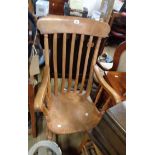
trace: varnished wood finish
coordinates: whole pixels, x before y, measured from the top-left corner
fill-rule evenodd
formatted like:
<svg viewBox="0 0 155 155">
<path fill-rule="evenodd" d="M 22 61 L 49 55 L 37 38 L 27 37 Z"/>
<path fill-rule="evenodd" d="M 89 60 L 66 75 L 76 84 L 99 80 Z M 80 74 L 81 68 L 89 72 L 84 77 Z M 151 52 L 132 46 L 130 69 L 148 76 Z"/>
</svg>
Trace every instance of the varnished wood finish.
<svg viewBox="0 0 155 155">
<path fill-rule="evenodd" d="M 102 114 L 103 113 L 109 108 L 109 104 L 111 99 L 112 98 L 108 97 L 101 110 Z"/>
<path fill-rule="evenodd" d="M 44 50 L 45 63 L 48 67 L 49 65 L 49 50 L 48 39 L 48 35 L 46 33 L 44 36 L 44 40 L 45 52 Z"/>
<path fill-rule="evenodd" d="M 42 81 L 40 86 L 35 97 L 34 104 L 34 106 L 36 110 L 40 110 L 43 104 L 47 89 L 49 73 L 49 68 L 50 67 L 46 66 L 45 65 L 44 70 Z"/>
<path fill-rule="evenodd" d="M 49 0 L 49 14 L 60 15 L 64 15 L 64 5 L 65 1 L 63 0 Z"/>
<path fill-rule="evenodd" d="M 101 86 L 97 94 L 94 104 L 95 104 L 95 106 L 98 101 L 101 94 L 103 90 L 103 87 Z"/>
<path fill-rule="evenodd" d="M 83 74 L 81 86 L 80 90 L 80 94 L 82 92 L 85 80 L 87 68 L 89 55 L 90 53 L 92 43 L 93 37 L 94 36 L 90 36 L 87 49 L 85 61 Z"/>
<path fill-rule="evenodd" d="M 76 93 L 69 92 L 59 96 L 58 97 L 54 96 L 53 97 L 51 101 L 52 106 L 50 110 L 49 108 L 49 114 L 47 119 L 50 119 L 50 121 L 47 121 L 47 125 L 50 130 L 57 134 L 74 133 L 74 132 L 85 131 L 89 130 L 91 128 L 95 127 L 99 121 L 101 116 L 99 112 L 93 103 L 92 101 L 86 100 L 84 96 Z"/>
<path fill-rule="evenodd" d="M 113 67 L 109 70 L 114 71 L 116 71 L 118 67 L 120 59 L 121 56 L 124 51 L 125 53 L 126 47 L 126 41 L 123 42 L 116 48 L 113 59 Z"/>
<path fill-rule="evenodd" d="M 65 73 L 66 59 L 66 33 L 64 33 L 63 36 L 63 48 L 62 61 L 62 85 L 61 92 L 63 93 L 64 92 L 65 78 Z"/>
<path fill-rule="evenodd" d="M 93 68 L 96 63 L 97 55 L 98 55 L 99 47 L 101 42 L 101 38 L 98 38 L 94 53 L 94 54 L 91 65 L 89 77 L 87 88 L 86 95 L 86 97 L 88 97 L 90 93 L 93 79 L 93 74 L 94 68 Z"/>
<path fill-rule="evenodd" d="M 126 72 L 125 72 L 109 71 L 105 77 L 104 77 L 105 79 L 117 93 L 118 94 L 119 94 L 122 100 L 125 100 L 126 98 Z"/>
<path fill-rule="evenodd" d="M 37 24 L 38 28 L 41 32 L 43 34 L 60 33 L 72 33 L 90 35 L 100 37 L 104 37 L 102 38 L 108 37 L 109 31 L 110 33 L 110 28 L 108 24 L 109 23 L 101 22 L 100 22 L 92 20 L 86 18 L 82 18 L 69 16 L 63 16 L 49 15 L 49 16 L 39 19 Z"/>
<path fill-rule="evenodd" d="M 72 36 L 71 46 L 70 59 L 69 69 L 69 73 L 68 86 L 68 93 L 70 91 L 72 82 L 72 75 L 73 63 L 74 51 L 75 41 L 76 35 L 75 32 Z"/>
<path fill-rule="evenodd" d="M 49 47 L 48 40 L 48 36 L 46 33 L 44 36 L 44 42 L 45 50 L 44 50 L 45 64 L 47 66 L 49 66 Z M 48 83 L 47 88 L 48 86 L 47 90 L 48 88 L 48 93 L 49 97 L 51 93 L 50 81 L 50 77 L 47 73 L 49 80 L 48 79 Z M 50 72 L 49 69 L 48 71 Z"/>
<path fill-rule="evenodd" d="M 54 94 L 57 95 L 58 95 L 58 82 L 57 67 L 57 35 L 58 34 L 54 33 L 53 38 L 53 55 L 54 69 Z"/>
<path fill-rule="evenodd" d="M 79 75 L 80 66 L 81 58 L 82 50 L 84 38 L 84 35 L 81 35 L 80 44 L 78 55 L 77 69 L 76 76 L 75 84 L 74 91 L 76 91 L 78 83 Z"/>
<path fill-rule="evenodd" d="M 39 19 L 37 24 L 39 29 L 42 34 L 54 34 L 53 43 L 53 51 L 54 73 L 54 94 L 50 95 L 46 93 L 49 80 L 49 62 L 45 64 L 45 68 L 43 77 L 41 85 L 36 96 L 35 103 L 35 108 L 38 109 L 40 108 L 44 113 L 46 117 L 47 123 L 48 128 L 53 132 L 59 134 L 67 134 L 76 132 L 81 131 L 86 131 L 96 126 L 100 119 L 102 114 L 97 109 L 95 104 L 91 101 L 89 96 L 91 89 L 94 67 L 97 58 L 100 45 L 101 39 L 107 37 L 110 29 L 107 23 L 103 23 L 94 21 L 93 20 L 74 17 L 54 16 L 50 16 Z M 85 73 L 87 70 L 87 65 L 89 57 L 90 51 L 94 53 L 91 63 L 91 68 L 90 70 L 86 93 L 84 89 L 80 94 L 78 89 L 77 91 L 79 73 L 81 60 L 81 56 L 83 51 L 82 49 L 85 35 L 89 35 L 88 48 L 86 52 L 86 56 L 85 60 L 83 81 L 85 81 Z M 57 53 L 57 34 L 63 33 L 62 64 L 62 87 L 61 92 L 63 93 L 58 94 L 57 83 L 57 56 L 59 56 Z M 70 52 L 69 63 L 69 71 L 68 86 L 68 90 L 64 92 L 65 74 L 65 65 L 67 65 L 66 58 L 66 41 L 67 33 L 71 33 L 72 37 Z M 72 84 L 72 71 L 74 63 L 74 47 L 76 42 L 76 38 L 80 33 L 81 37 L 79 50 L 78 57 L 78 61 L 76 62 L 77 68 L 74 92 L 71 88 Z M 109 89 L 109 85 L 103 82 L 103 79 L 96 73 L 99 78 L 101 82 L 101 86 L 106 89 L 111 96 L 115 99 L 117 95 L 114 93 L 112 88 Z M 46 107 L 44 103 L 44 99 L 51 106 Z M 97 38 L 97 42 L 92 41 L 95 35 Z M 45 38 L 46 49 L 47 47 L 47 35 Z M 45 52 L 46 56 L 45 57 L 49 56 L 48 52 Z M 91 50 L 91 49 L 95 44 L 95 49 Z M 46 61 L 50 61 L 47 58 Z"/>
</svg>

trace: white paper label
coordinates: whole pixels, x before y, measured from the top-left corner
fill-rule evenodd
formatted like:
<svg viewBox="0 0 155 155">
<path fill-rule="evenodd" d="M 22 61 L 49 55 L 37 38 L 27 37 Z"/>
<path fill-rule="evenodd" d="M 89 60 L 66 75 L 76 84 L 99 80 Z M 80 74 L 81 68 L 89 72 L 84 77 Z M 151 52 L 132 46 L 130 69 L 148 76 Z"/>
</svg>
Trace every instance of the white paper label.
<svg viewBox="0 0 155 155">
<path fill-rule="evenodd" d="M 74 20 L 74 24 L 79 24 L 81 22 L 78 20 Z"/>
</svg>

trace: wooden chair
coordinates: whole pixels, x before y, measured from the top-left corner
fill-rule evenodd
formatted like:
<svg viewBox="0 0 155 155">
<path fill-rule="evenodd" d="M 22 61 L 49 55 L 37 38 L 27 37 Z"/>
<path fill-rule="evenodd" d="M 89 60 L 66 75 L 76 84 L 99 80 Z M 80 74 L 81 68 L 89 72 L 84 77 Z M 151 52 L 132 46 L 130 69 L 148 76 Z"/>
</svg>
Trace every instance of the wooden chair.
<svg viewBox="0 0 155 155">
<path fill-rule="evenodd" d="M 94 68 L 98 54 L 99 49 L 102 38 L 107 37 L 109 32 L 110 32 L 110 28 L 108 24 L 103 22 L 99 22 L 88 19 L 81 18 L 68 16 L 56 16 L 52 15 L 50 16 L 44 17 L 38 20 L 37 26 L 40 31 L 44 36 L 45 52 L 44 50 L 45 60 L 45 65 L 44 69 L 43 78 L 40 86 L 36 95 L 34 105 L 36 110 L 41 110 L 44 114 L 47 122 L 47 126 L 50 132 L 57 134 L 68 134 L 83 131 L 87 131 L 97 125 L 101 118 L 103 111 L 99 111 L 89 97 L 92 85 L 93 79 L 93 74 L 94 70 L 102 88 L 104 88 L 115 101 L 116 102 L 120 101 L 119 95 L 112 89 L 102 77 L 96 68 Z M 49 54 L 48 35 L 53 33 L 53 50 L 54 78 L 54 92 L 51 93 L 50 68 L 49 67 Z M 66 37 L 68 33 L 72 35 L 70 55 L 68 86 L 66 91 L 64 88 L 66 79 L 65 78 L 66 55 Z M 82 81 L 79 85 L 79 72 L 83 42 L 85 36 L 90 36 L 89 38 L 88 47 L 86 52 L 85 63 L 83 73 Z M 79 47 L 78 58 L 77 63 L 77 69 L 75 82 L 73 87 L 72 73 L 74 52 L 74 47 L 76 40 L 76 35 L 81 35 Z M 62 64 L 58 64 L 57 63 L 57 57 L 60 55 L 57 52 L 57 46 L 62 46 L 57 44 L 57 36 L 59 33 L 63 33 L 62 56 Z M 93 58 L 91 64 L 91 68 L 89 74 L 89 78 L 86 89 L 83 88 L 85 82 L 85 78 L 89 56 L 90 52 L 93 52 Z M 62 77 L 61 90 L 59 91 L 58 87 L 58 83 L 57 66 L 62 65 Z M 94 45 L 94 37 L 97 37 L 97 41 L 95 45 L 95 50 L 93 51 L 91 49 L 93 43 Z M 95 103 L 96 103 L 98 99 L 100 94 L 98 94 L 96 98 Z M 77 88 L 80 86 L 79 91 Z"/>
</svg>

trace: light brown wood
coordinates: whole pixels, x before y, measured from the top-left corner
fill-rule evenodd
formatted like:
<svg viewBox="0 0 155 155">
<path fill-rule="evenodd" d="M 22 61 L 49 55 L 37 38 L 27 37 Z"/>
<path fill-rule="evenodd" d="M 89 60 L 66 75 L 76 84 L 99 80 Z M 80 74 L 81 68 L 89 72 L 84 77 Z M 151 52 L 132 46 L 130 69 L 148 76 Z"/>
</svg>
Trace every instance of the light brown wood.
<svg viewBox="0 0 155 155">
<path fill-rule="evenodd" d="M 62 53 L 63 51 L 62 58 L 62 83 L 61 92 L 64 93 L 65 77 L 65 73 L 66 61 L 66 33 L 64 33 L 63 36 L 63 49 Z"/>
<path fill-rule="evenodd" d="M 51 94 L 49 97 L 48 93 L 48 89 L 47 92 L 45 96 L 45 102 L 47 103 L 47 107 L 48 109 L 51 105 L 50 104 L 50 100 L 49 100 L 51 96 Z"/>
<path fill-rule="evenodd" d="M 108 37 L 109 31 L 110 33 L 110 28 L 108 24 L 109 23 L 101 22 L 100 22 L 92 20 L 86 18 L 82 18 L 70 16 L 62 16 L 51 15 L 44 17 L 38 20 L 37 25 L 38 29 L 40 30 L 42 34 L 60 33 L 72 33 L 90 35 L 100 37 L 104 37 L 102 38 Z"/>
<path fill-rule="evenodd" d="M 98 38 L 94 53 L 91 65 L 89 76 L 87 87 L 86 93 L 86 97 L 88 97 L 90 93 L 92 85 L 93 78 L 93 74 L 94 68 L 93 68 L 96 63 L 97 58 L 100 44 L 101 42 L 101 38 Z"/>
<path fill-rule="evenodd" d="M 47 125 L 49 130 L 54 133 L 59 134 L 67 134 L 82 131 L 87 131 L 91 129 L 97 125 L 101 118 L 101 114 L 93 103 L 90 99 L 89 94 L 90 94 L 93 77 L 94 66 L 96 62 L 101 41 L 101 39 L 107 37 L 110 30 L 109 25 L 106 23 L 97 22 L 89 19 L 80 18 L 76 17 L 56 16 L 47 16 L 39 19 L 37 24 L 39 29 L 42 34 L 45 34 L 45 42 L 46 48 L 45 57 L 46 61 L 45 66 L 43 78 L 35 99 L 35 106 L 36 110 L 41 110 L 46 117 Z M 78 83 L 82 52 L 86 52 L 86 56 L 85 60 L 83 82 L 84 83 L 85 79 L 85 75 L 87 71 L 88 60 L 89 58 L 90 50 L 94 53 L 93 55 L 87 88 L 86 94 L 87 98 L 85 97 L 85 93 L 80 93 L 77 89 Z M 62 66 L 62 85 L 61 92 L 58 96 L 58 86 L 57 63 L 57 56 L 60 56 L 57 52 L 57 34 L 63 33 L 62 64 L 58 64 Z M 49 67 L 49 56 L 48 41 L 47 34 L 54 34 L 53 41 L 53 54 L 54 76 L 54 92 L 50 95 L 47 90 L 50 90 L 49 82 L 50 84 Z M 68 91 L 64 94 L 65 74 L 66 64 L 66 41 L 67 33 L 72 34 L 71 47 L 70 51 L 69 66 Z M 79 47 L 77 64 L 76 77 L 74 90 L 73 92 L 71 88 L 72 82 L 72 75 L 74 56 L 74 47 L 77 34 L 81 34 L 81 37 Z M 87 51 L 83 51 L 84 36 L 88 34 L 90 38 L 88 43 L 88 47 Z M 101 84 L 100 84 L 102 88 L 108 87 L 106 90 L 110 95 L 114 95 L 116 98 L 116 94 L 108 91 L 113 91 L 100 79 Z M 92 42 L 94 36 L 98 37 L 97 43 L 95 43 L 95 49 L 91 50 L 94 45 Z M 44 103 L 44 101 L 48 102 L 47 109 Z M 96 73 L 99 78 L 101 76 Z M 96 102 L 97 102 L 99 97 L 97 97 Z"/>
<path fill-rule="evenodd" d="M 48 97 L 51 97 L 51 89 L 50 76 L 50 68 L 48 71 L 48 77 L 47 90 Z"/>
<path fill-rule="evenodd" d="M 43 105 L 42 103 L 41 110 L 45 116 L 48 116 L 48 111 L 44 103 Z"/>
<path fill-rule="evenodd" d="M 53 59 L 54 73 L 54 94 L 57 95 L 58 95 L 58 77 L 57 73 L 58 75 L 57 70 L 57 35 L 58 34 L 54 33 L 53 38 Z"/>
<path fill-rule="evenodd" d="M 84 155 L 88 155 L 87 151 L 85 146 L 83 146 L 84 153 L 83 151 Z"/>
<path fill-rule="evenodd" d="M 45 49 L 44 53 L 45 61 L 45 65 L 49 66 L 49 50 L 48 39 L 48 35 L 46 33 L 44 36 L 44 43 Z"/>
<path fill-rule="evenodd" d="M 68 93 L 70 91 L 72 82 L 72 73 L 73 65 L 74 51 L 75 41 L 76 35 L 75 32 L 72 36 L 71 46 L 70 59 L 69 69 L 69 73 L 68 86 Z"/>
<path fill-rule="evenodd" d="M 48 81 L 49 67 L 47 66 L 45 66 L 44 69 L 42 81 L 40 86 L 35 97 L 34 104 L 35 111 L 36 110 L 40 110 L 43 104 L 47 89 Z"/>
<path fill-rule="evenodd" d="M 87 68 L 88 62 L 88 60 L 90 52 L 92 46 L 90 45 L 92 45 L 93 37 L 94 36 L 90 36 L 87 49 L 85 61 L 83 74 L 82 79 L 82 81 L 80 89 L 80 93 L 82 93 L 83 88 L 85 80 Z"/>
<path fill-rule="evenodd" d="M 77 69 L 76 76 L 75 84 L 74 91 L 78 90 L 77 89 L 79 77 L 80 66 L 81 58 L 82 50 L 84 39 L 84 35 L 81 35 L 80 44 L 78 55 Z"/>
<path fill-rule="evenodd" d="M 94 104 L 96 105 L 103 90 L 103 87 L 101 86 L 97 94 Z"/>
<path fill-rule="evenodd" d="M 45 64 L 47 66 L 49 66 L 49 47 L 48 40 L 48 36 L 46 33 L 44 36 L 44 42 L 45 50 L 44 50 Z M 48 89 L 47 87 L 48 91 L 48 95 L 51 96 L 51 92 L 50 83 L 50 75 L 48 75 L 48 79 L 49 77 L 48 82 Z M 50 72 L 50 70 L 47 71 Z M 49 73 L 48 72 L 48 74 L 49 74 Z"/>
<path fill-rule="evenodd" d="M 47 123 L 48 128 L 55 133 L 58 134 L 73 133 L 81 131 L 86 131 L 94 127 L 98 123 L 101 118 L 101 116 L 99 112 L 95 106 L 92 102 L 93 101 L 86 100 L 84 96 L 76 93 L 70 92 L 68 94 L 68 92 L 64 94 L 59 96 L 53 96 L 53 100 L 52 98 L 51 103 L 52 107 L 49 110 L 49 114 L 47 118 L 51 120 L 48 122 Z"/>
</svg>

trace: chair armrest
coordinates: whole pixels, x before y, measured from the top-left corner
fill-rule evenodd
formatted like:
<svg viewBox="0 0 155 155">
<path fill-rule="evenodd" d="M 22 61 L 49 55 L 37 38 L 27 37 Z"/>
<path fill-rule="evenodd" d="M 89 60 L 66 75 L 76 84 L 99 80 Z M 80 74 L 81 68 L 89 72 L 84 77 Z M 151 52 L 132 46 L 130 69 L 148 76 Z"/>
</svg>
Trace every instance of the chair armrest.
<svg viewBox="0 0 155 155">
<path fill-rule="evenodd" d="M 49 76 L 49 67 L 47 66 L 45 66 L 43 72 L 43 76 L 40 87 L 39 88 L 35 97 L 34 104 L 35 111 L 36 110 L 42 110 L 42 107 L 45 96 L 47 91 L 47 86 L 48 82 L 49 78 L 48 80 Z"/>
<path fill-rule="evenodd" d="M 97 78 L 102 87 L 109 93 L 107 94 L 111 94 L 110 95 L 114 100 L 116 103 L 117 103 L 121 102 L 121 96 L 119 96 L 117 92 L 107 83 L 100 73 L 97 65 L 94 66 L 94 71 Z"/>
</svg>

